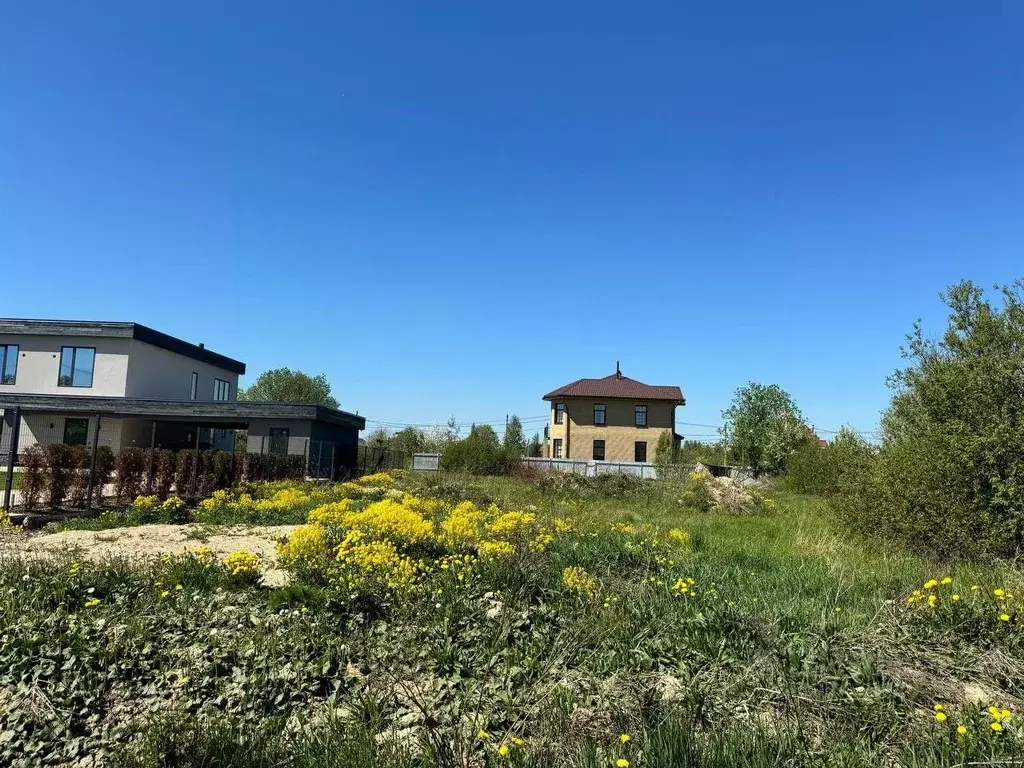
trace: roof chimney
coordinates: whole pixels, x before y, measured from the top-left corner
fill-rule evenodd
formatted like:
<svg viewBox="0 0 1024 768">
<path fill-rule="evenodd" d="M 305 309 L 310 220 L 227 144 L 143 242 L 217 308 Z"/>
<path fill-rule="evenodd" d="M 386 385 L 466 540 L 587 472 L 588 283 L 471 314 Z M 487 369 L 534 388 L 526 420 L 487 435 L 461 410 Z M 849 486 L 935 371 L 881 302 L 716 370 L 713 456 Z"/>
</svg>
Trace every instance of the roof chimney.
<svg viewBox="0 0 1024 768">
<path fill-rule="evenodd" d="M 619 361 L 616 361 L 616 378 L 621 380 L 622 376 Z"/>
<path fill-rule="evenodd" d="M 201 349 L 205 349 L 205 345 L 203 342 L 199 342 L 201 343 L 198 343 L 198 347 Z"/>
</svg>

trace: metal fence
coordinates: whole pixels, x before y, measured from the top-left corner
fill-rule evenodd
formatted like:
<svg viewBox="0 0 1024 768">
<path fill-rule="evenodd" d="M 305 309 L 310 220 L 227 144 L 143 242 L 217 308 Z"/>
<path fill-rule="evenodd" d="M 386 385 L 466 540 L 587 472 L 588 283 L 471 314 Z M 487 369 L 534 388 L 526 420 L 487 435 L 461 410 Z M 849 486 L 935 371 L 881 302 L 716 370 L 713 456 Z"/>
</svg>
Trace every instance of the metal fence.
<svg viewBox="0 0 1024 768">
<path fill-rule="evenodd" d="M 656 479 L 658 475 L 657 467 L 652 463 L 599 461 L 574 459 L 528 458 L 523 458 L 522 461 L 529 466 L 544 471 L 558 471 L 592 477 L 602 474 L 618 474 L 629 475 L 645 479 Z"/>
<path fill-rule="evenodd" d="M 246 439 L 246 452 L 265 455 L 305 456 L 307 478 L 313 479 L 331 480 L 336 478 L 337 471 L 336 467 L 337 447 L 334 442 L 301 437 L 279 436 L 256 436 L 248 435 Z"/>
<path fill-rule="evenodd" d="M 360 445 L 357 452 L 356 471 L 357 476 L 395 469 L 405 469 L 410 461 L 406 453 L 394 450 L 384 446 L 372 446 Z"/>
</svg>

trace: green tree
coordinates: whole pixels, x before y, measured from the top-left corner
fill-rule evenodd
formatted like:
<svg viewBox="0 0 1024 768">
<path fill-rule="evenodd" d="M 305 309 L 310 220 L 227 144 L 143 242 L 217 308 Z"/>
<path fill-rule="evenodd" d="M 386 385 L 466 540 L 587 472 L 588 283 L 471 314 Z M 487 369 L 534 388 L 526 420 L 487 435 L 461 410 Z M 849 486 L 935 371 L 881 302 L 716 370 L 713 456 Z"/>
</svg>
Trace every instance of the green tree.
<svg viewBox="0 0 1024 768">
<path fill-rule="evenodd" d="M 532 458 L 539 458 L 542 456 L 543 448 L 541 438 L 539 433 L 535 432 L 526 447 L 526 456 Z"/>
<path fill-rule="evenodd" d="M 767 385 L 751 382 L 737 391 L 731 404 L 723 413 L 725 424 L 723 431 L 739 461 L 749 466 L 756 477 L 764 473 L 779 474 L 784 473 L 789 457 L 793 451 L 810 440 L 810 433 L 792 397 L 778 385 Z"/>
<path fill-rule="evenodd" d="M 494 429 L 487 425 L 473 426 L 467 438 L 447 445 L 441 457 L 442 467 L 447 470 L 463 471 L 479 475 L 492 475 L 508 473 L 510 466 L 507 453 L 503 448 Z"/>
<path fill-rule="evenodd" d="M 335 409 L 339 407 L 338 401 L 331 395 L 331 387 L 324 374 L 312 376 L 300 371 L 293 371 L 287 368 L 280 368 L 263 372 L 250 387 L 238 390 L 238 400 L 269 402 L 315 403 Z"/>
<path fill-rule="evenodd" d="M 513 414 L 508 421 L 503 439 L 503 448 L 512 456 L 521 457 L 525 449 L 525 440 L 522 423 L 520 419 L 517 415 Z"/>
<path fill-rule="evenodd" d="M 987 301 L 983 290 L 968 280 L 953 286 L 941 296 L 950 308 L 948 327 L 939 341 L 926 338 L 919 320 L 901 351 L 910 364 L 889 378 L 895 393 L 882 421 L 882 444 L 873 471 L 865 473 L 841 508 L 855 527 L 939 556 L 1017 555 L 1024 543 L 1024 361 L 1024 280 L 997 288 L 1001 302 Z"/>
<path fill-rule="evenodd" d="M 392 437 L 390 445 L 394 450 L 402 452 L 409 456 L 415 453 L 423 451 L 427 442 L 426 434 L 421 430 L 412 426 L 407 426 L 398 432 Z"/>
<path fill-rule="evenodd" d="M 387 429 L 381 428 L 376 428 L 364 441 L 366 446 L 375 448 L 386 447 L 390 445 L 392 440 L 392 435 Z"/>
</svg>

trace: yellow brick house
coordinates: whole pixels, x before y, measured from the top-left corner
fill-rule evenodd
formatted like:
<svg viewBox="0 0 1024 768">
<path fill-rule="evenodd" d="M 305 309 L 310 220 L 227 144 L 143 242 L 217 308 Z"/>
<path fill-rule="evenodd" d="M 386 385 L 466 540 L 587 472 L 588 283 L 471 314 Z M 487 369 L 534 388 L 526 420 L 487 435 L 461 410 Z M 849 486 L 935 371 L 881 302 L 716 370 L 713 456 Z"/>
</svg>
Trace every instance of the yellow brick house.
<svg viewBox="0 0 1024 768">
<path fill-rule="evenodd" d="M 626 462 L 653 462 L 660 435 L 667 433 L 676 445 L 681 438 L 675 431 L 675 408 L 686 404 L 679 386 L 653 386 L 622 375 L 617 363 L 615 374 L 602 378 L 582 378 L 544 395 L 551 407 L 551 415 L 544 455 L 550 458 Z"/>
</svg>

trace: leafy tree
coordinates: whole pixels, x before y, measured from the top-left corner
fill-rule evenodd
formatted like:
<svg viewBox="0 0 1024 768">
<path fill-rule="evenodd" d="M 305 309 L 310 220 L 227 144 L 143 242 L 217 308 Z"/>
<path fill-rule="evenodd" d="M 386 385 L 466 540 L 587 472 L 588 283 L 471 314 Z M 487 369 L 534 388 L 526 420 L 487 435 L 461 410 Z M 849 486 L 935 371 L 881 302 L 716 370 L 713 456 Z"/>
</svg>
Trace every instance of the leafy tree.
<svg viewBox="0 0 1024 768">
<path fill-rule="evenodd" d="M 391 446 L 394 450 L 402 452 L 408 455 L 423 451 L 427 442 L 426 434 L 421 430 L 412 426 L 407 426 L 395 434 L 391 439 Z"/>
<path fill-rule="evenodd" d="M 792 397 L 778 385 L 763 385 L 755 382 L 751 382 L 737 391 L 731 405 L 722 413 L 725 424 L 723 435 L 727 436 L 739 460 L 751 468 L 756 477 L 764 473 L 781 474 L 785 470 L 790 454 L 810 439 L 810 433 Z"/>
<path fill-rule="evenodd" d="M 444 469 L 449 470 L 464 471 L 479 475 L 507 474 L 511 466 L 508 454 L 501 445 L 494 429 L 486 425 L 473 427 L 465 439 L 448 444 L 443 452 L 441 462 Z"/>
<path fill-rule="evenodd" d="M 337 409 L 339 406 L 338 402 L 331 394 L 331 387 L 324 374 L 312 376 L 300 371 L 293 371 L 287 368 L 280 368 L 263 372 L 250 387 L 238 391 L 238 399 L 251 401 L 272 402 L 314 403 Z"/>
<path fill-rule="evenodd" d="M 918 320 L 902 351 L 909 365 L 889 378 L 894 395 L 882 422 L 882 446 L 871 471 L 863 473 L 840 507 L 855 528 L 940 556 L 1015 555 L 1024 543 L 1024 371 L 1024 279 L 998 288 L 1001 303 L 987 301 L 983 290 L 968 280 L 953 286 L 941 296 L 950 308 L 948 327 L 940 340 L 927 339 Z"/>
<path fill-rule="evenodd" d="M 526 447 L 526 456 L 532 458 L 538 458 L 542 456 L 543 448 L 541 438 L 539 433 L 535 432 Z"/>
<path fill-rule="evenodd" d="M 446 425 L 444 438 L 446 442 L 450 443 L 458 440 L 460 435 L 460 430 L 455 416 L 453 414 L 449 419 Z"/>
<path fill-rule="evenodd" d="M 365 446 L 377 448 L 389 446 L 392 440 L 392 435 L 387 429 L 381 428 L 376 428 L 365 440 Z"/>
<path fill-rule="evenodd" d="M 517 457 L 522 456 L 525 449 L 525 440 L 522 423 L 520 419 L 517 415 L 513 414 L 509 419 L 506 428 L 503 440 L 503 447 L 509 454 Z"/>
</svg>

